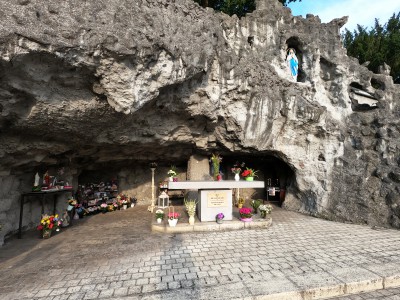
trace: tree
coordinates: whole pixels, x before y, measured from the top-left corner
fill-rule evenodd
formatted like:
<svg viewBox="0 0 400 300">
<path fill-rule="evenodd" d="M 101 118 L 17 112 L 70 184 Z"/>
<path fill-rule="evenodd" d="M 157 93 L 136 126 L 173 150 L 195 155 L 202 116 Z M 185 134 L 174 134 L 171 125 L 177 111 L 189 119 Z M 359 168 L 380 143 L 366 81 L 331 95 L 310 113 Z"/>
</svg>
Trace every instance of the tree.
<svg viewBox="0 0 400 300">
<path fill-rule="evenodd" d="M 221 11 L 229 15 L 236 14 L 239 18 L 243 16 L 247 13 L 253 12 L 256 8 L 256 0 L 193 0 L 198 3 L 204 7 L 211 7 L 218 11 Z M 285 6 L 292 2 L 300 1 L 302 0 L 277 0 Z"/>
<path fill-rule="evenodd" d="M 389 65 L 391 69 L 391 75 L 393 78 L 395 83 L 400 83 L 400 12 L 396 14 L 394 13 L 385 25 L 381 25 L 376 18 L 374 26 L 369 30 L 361 25 L 357 25 L 357 29 L 352 32 L 346 29 L 342 37 L 344 46 L 347 50 L 348 55 L 356 57 L 362 65 L 362 63 L 369 62 L 367 68 L 376 73 L 379 67 L 385 63 Z"/>
</svg>

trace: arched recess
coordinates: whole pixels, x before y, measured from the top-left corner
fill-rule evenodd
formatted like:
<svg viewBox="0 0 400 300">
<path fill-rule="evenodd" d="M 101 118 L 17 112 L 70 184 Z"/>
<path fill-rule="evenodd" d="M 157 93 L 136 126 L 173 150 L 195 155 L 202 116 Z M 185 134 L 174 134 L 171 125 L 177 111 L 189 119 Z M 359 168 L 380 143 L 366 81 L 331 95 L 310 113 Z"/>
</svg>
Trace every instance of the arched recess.
<svg viewBox="0 0 400 300">
<path fill-rule="evenodd" d="M 302 43 L 298 37 L 294 36 L 293 36 L 286 40 L 286 50 L 287 50 L 291 48 L 295 49 L 297 58 L 298 60 L 298 64 L 299 68 L 298 69 L 298 73 L 297 82 L 305 82 L 307 77 L 304 68 L 304 48 Z"/>
</svg>

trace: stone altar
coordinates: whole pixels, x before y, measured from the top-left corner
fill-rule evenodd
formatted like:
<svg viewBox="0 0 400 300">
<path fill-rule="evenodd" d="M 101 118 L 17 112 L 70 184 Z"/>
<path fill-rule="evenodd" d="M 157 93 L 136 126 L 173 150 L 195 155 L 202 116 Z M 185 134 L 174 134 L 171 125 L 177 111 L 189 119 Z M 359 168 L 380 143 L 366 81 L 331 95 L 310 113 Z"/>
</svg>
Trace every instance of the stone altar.
<svg viewBox="0 0 400 300">
<path fill-rule="evenodd" d="M 223 213 L 225 216 L 224 220 L 232 220 L 232 188 L 264 188 L 266 184 L 262 181 L 233 181 L 229 180 L 227 181 L 193 181 L 171 182 L 168 183 L 168 189 L 173 190 L 198 190 L 198 199 L 197 212 L 199 220 L 203 222 L 206 221 L 215 221 L 215 216 L 219 213 Z"/>
</svg>

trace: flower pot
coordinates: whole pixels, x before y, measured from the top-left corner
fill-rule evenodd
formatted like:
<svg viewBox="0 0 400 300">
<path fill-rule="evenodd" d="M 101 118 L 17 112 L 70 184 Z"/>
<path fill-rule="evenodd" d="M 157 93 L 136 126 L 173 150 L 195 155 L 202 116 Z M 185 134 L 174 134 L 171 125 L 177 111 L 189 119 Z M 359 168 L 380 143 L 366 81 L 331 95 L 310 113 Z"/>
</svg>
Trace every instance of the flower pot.
<svg viewBox="0 0 400 300">
<path fill-rule="evenodd" d="M 241 221 L 246 222 L 251 222 L 253 220 L 251 216 L 250 218 L 240 218 Z"/>
<path fill-rule="evenodd" d="M 236 182 L 237 181 L 240 181 L 240 175 L 239 174 L 235 174 L 234 178 Z"/>
<path fill-rule="evenodd" d="M 247 176 L 249 177 L 245 177 L 245 180 L 248 181 L 253 181 L 254 179 L 254 177 L 253 177 Z"/>
<path fill-rule="evenodd" d="M 175 227 L 177 225 L 178 219 L 168 219 L 169 226 L 171 227 Z"/>
<path fill-rule="evenodd" d="M 217 217 L 216 221 L 218 224 L 222 224 L 223 223 L 223 219 L 218 219 Z"/>
<path fill-rule="evenodd" d="M 243 207 L 243 204 L 242 203 L 238 203 L 238 207 L 239 209 Z"/>
<path fill-rule="evenodd" d="M 160 223 L 158 224 L 162 223 L 162 219 L 161 218 L 157 218 L 157 223 Z"/>
<path fill-rule="evenodd" d="M 189 223 L 190 225 L 194 225 L 195 221 L 195 220 L 194 216 L 189 216 Z"/>
<path fill-rule="evenodd" d="M 42 235 L 43 239 L 47 239 L 51 237 L 52 230 L 50 229 L 43 229 L 42 231 Z"/>
</svg>

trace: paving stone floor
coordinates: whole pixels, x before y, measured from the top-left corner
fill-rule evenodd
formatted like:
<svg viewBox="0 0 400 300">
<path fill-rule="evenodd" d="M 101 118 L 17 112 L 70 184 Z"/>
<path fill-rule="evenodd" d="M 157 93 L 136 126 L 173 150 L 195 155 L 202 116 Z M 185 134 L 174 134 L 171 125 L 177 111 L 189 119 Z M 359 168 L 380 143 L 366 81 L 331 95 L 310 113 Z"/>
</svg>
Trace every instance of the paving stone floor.
<svg viewBox="0 0 400 300">
<path fill-rule="evenodd" d="M 348 292 L 358 294 L 335 299 L 386 299 L 382 298 L 350 298 L 368 296 L 359 292 L 382 289 L 384 285 L 388 288 L 381 293 L 394 292 L 390 297 L 398 297 L 400 282 L 400 230 L 374 229 L 364 226 L 331 222 L 275 208 L 272 213 L 273 223 L 271 228 L 220 232 L 168 234 L 150 232 L 151 214 L 141 205 L 131 209 L 93 216 L 85 218 L 47 240 L 40 239 L 37 231 L 24 232 L 22 240 L 11 239 L 0 250 L 0 299 L 8 300 L 16 299 L 121 299 L 311 299 L 332 297 Z"/>
</svg>

